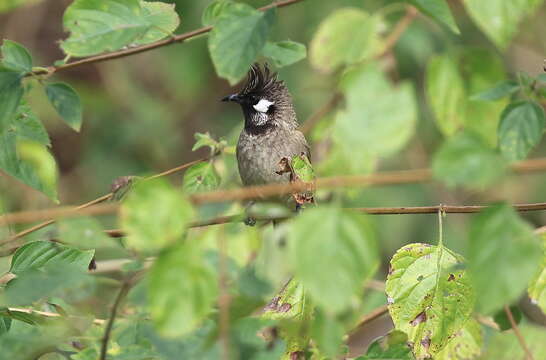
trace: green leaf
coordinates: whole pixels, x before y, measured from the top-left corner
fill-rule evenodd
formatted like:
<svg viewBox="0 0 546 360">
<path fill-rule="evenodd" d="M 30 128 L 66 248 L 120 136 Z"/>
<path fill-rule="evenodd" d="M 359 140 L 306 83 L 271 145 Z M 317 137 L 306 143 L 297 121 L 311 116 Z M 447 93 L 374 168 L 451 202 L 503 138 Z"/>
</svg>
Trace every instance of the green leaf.
<svg viewBox="0 0 546 360">
<path fill-rule="evenodd" d="M 2 58 L 2 64 L 7 68 L 14 71 L 25 73 L 32 71 L 32 58 L 30 54 L 26 48 L 19 44 L 15 42 L 8 40 L 4 40 L 3 44 L 1 48 Z"/>
<path fill-rule="evenodd" d="M 543 74 L 539 74 L 536 78 L 537 81 L 542 83 L 546 83 L 546 73 L 541 73 Z"/>
<path fill-rule="evenodd" d="M 203 26 L 211 26 L 215 24 L 217 20 L 223 12 L 227 11 L 227 9 L 235 4 L 235 3 L 229 0 L 217 0 L 211 2 L 205 9 L 202 15 L 202 22 Z"/>
<path fill-rule="evenodd" d="M 403 83 L 395 88 L 387 79 L 385 75 L 376 64 L 369 64 L 351 70 L 344 75 L 341 82 L 341 89 L 346 98 L 347 108 L 338 112 L 333 130 L 333 136 L 336 144 L 344 149 L 344 154 L 349 155 L 351 161 L 369 154 L 383 156 L 390 155 L 400 150 L 407 142 L 414 133 L 417 113 L 414 90 L 410 83 Z"/>
<path fill-rule="evenodd" d="M 498 141 L 501 152 L 506 159 L 511 160 L 523 160 L 535 146 L 539 144 L 543 136 L 546 124 L 546 117 L 543 108 L 534 102 L 530 101 L 520 101 L 510 104 L 502 113 L 498 131 Z"/>
<path fill-rule="evenodd" d="M 215 271 L 204 258 L 198 243 L 181 242 L 163 252 L 162 252 L 150 270 L 148 282 L 149 286 L 149 304 L 152 318 L 159 332 L 166 336 L 181 336 L 189 333 L 197 328 L 211 312 L 217 295 L 217 280 Z"/>
<path fill-rule="evenodd" d="M 268 58 L 272 60 L 273 64 L 278 68 L 286 66 L 291 65 L 303 59 L 307 56 L 307 52 L 304 44 L 286 40 L 288 41 L 272 42 L 267 42 L 263 50 L 263 55 Z"/>
<path fill-rule="evenodd" d="M 52 83 L 46 85 L 45 90 L 47 97 L 61 118 L 74 130 L 79 131 L 81 127 L 82 119 L 82 111 L 80 98 L 76 91 L 69 85 L 65 83 Z"/>
<path fill-rule="evenodd" d="M 149 2 L 141 1 L 143 19 L 150 24 L 150 29 L 133 43 L 137 45 L 142 45 L 154 42 L 168 36 L 171 36 L 180 24 L 180 19 L 175 9 L 175 5 L 161 2 Z"/>
<path fill-rule="evenodd" d="M 498 325 L 501 331 L 504 331 L 512 329 L 511 322 L 504 308 L 502 308 L 495 313 L 493 317 L 494 322 Z M 523 316 L 522 312 L 518 306 L 513 305 L 509 307 L 511 313 L 516 324 L 519 324 L 521 321 Z"/>
<path fill-rule="evenodd" d="M 471 96 L 470 100 L 485 101 L 494 101 L 513 94 L 520 90 L 520 86 L 518 82 L 514 80 L 505 80 L 500 82 L 491 88 Z"/>
<path fill-rule="evenodd" d="M 456 34 L 460 33 L 454 18 L 448 5 L 446 0 L 409 0 L 409 2 L 416 6 L 420 11 L 433 18 L 433 19 L 446 26 L 452 31 Z"/>
<path fill-rule="evenodd" d="M 115 244 L 104 232 L 103 228 L 96 219 L 89 217 L 80 217 L 76 218 L 61 219 L 58 224 L 59 233 L 59 237 L 64 243 L 74 245 L 80 248 L 85 248 L 89 249 L 110 246 Z"/>
<path fill-rule="evenodd" d="M 253 63 L 264 47 L 271 27 L 275 18 L 275 10 L 271 9 L 265 12 L 261 12 L 245 4 L 239 3 L 235 3 L 222 12 L 209 36 L 208 45 L 212 60 L 218 75 L 226 79 L 232 84 L 237 83 L 247 72 L 251 64 Z"/>
<path fill-rule="evenodd" d="M 302 282 L 303 286 L 310 295 L 314 303 L 331 313 L 342 312 L 352 303 L 352 298 L 362 292 L 362 284 L 376 272 L 378 261 L 378 253 L 374 237 L 369 225 L 361 214 L 345 211 L 334 207 L 322 206 L 308 209 L 295 219 L 288 234 L 288 256 L 297 279 Z M 322 276 L 316 276 L 319 272 Z M 327 267 L 327 272 L 323 271 Z"/>
<path fill-rule="evenodd" d="M 396 329 L 405 332 L 413 346 L 413 352 L 417 359 L 435 356 L 464 325 L 472 313 L 475 297 L 470 278 L 463 267 L 465 262 L 463 257 L 442 246 L 434 246 L 416 243 L 407 245 L 398 250 L 391 260 L 389 272 L 386 283 L 386 292 L 388 297 L 389 311 Z"/>
<path fill-rule="evenodd" d="M 305 154 L 301 154 L 297 156 L 293 156 L 291 160 L 291 167 L 296 178 L 304 182 L 311 182 L 315 180 L 315 174 L 312 165 L 309 160 Z"/>
<path fill-rule="evenodd" d="M 485 144 L 483 140 L 471 133 L 460 133 L 446 141 L 437 152 L 434 156 L 432 170 L 435 178 L 442 181 L 448 186 L 453 187 L 462 185 L 474 189 L 482 189 L 492 184 L 504 175 L 507 166 L 503 158 Z"/>
<path fill-rule="evenodd" d="M 505 66 L 499 54 L 492 51 L 481 48 L 464 47 L 460 54 L 458 62 L 461 75 L 465 81 L 466 93 L 471 94 L 478 93 L 490 88 L 494 84 L 506 79 Z M 497 131 L 500 115 L 508 103 L 508 99 L 503 99 L 496 101 L 467 101 L 464 117 L 464 127 L 483 138 L 490 146 L 495 147 L 497 139 Z"/>
<path fill-rule="evenodd" d="M 491 207 L 473 218 L 470 229 L 468 257 L 475 287 L 479 292 L 477 310 L 484 314 L 490 314 L 501 308 L 504 304 L 508 304 L 516 300 L 526 288 L 540 264 L 542 252 L 541 246 L 530 225 L 522 220 L 514 210 L 507 204 L 500 204 Z"/>
<path fill-rule="evenodd" d="M 43 322 L 43 318 L 38 315 L 21 311 L 17 311 L 12 309 L 8 310 L 7 308 L 0 308 L 0 316 L 11 319 L 12 320 L 16 320 L 24 322 L 31 325 L 35 325 Z"/>
<path fill-rule="evenodd" d="M 343 341 L 343 337 L 345 334 L 345 330 L 343 324 L 332 315 L 324 311 L 318 309 L 315 312 L 311 327 L 311 336 L 313 340 L 317 345 L 322 355 L 329 359 L 334 359 L 341 353 Z"/>
<path fill-rule="evenodd" d="M 310 44 L 309 56 L 311 65 L 318 70 L 325 72 L 332 72 L 343 65 L 348 65 L 361 62 L 366 59 L 370 59 L 374 56 L 381 52 L 382 48 L 381 40 L 379 34 L 382 21 L 381 17 L 377 16 L 373 16 L 357 8 L 343 8 L 337 10 L 331 14 L 321 23 Z"/>
<path fill-rule="evenodd" d="M 458 70 L 458 65 L 451 54 L 448 54 L 434 57 L 428 64 L 426 76 L 426 87 L 427 99 L 434 114 L 434 118 L 439 129 L 446 136 L 452 136 L 462 125 L 464 120 L 466 96 L 464 82 L 462 77 Z"/>
<path fill-rule="evenodd" d="M 11 326 L 12 319 L 8 317 L 5 317 L 0 315 L 0 336 L 8 332 Z"/>
<path fill-rule="evenodd" d="M 434 357 L 435 360 L 449 360 L 472 359 L 479 358 L 483 344 L 482 332 L 479 323 L 471 317 L 466 323 L 461 330 L 458 331 L 455 335 L 448 343 L 445 348 Z"/>
<path fill-rule="evenodd" d="M 86 274 L 79 267 L 62 265 L 66 266 L 47 266 L 40 270 L 31 268 L 21 273 L 14 279 L 9 282 L 3 295 L 3 299 L 0 298 L 0 302 L 4 301 L 8 305 L 12 306 L 23 305 L 28 305 L 40 299 L 57 294 L 63 291 L 76 290 L 80 284 L 87 279 Z"/>
<path fill-rule="evenodd" d="M 45 147 L 36 143 L 26 142 L 20 142 L 17 145 L 17 133 L 14 131 L 6 131 L 0 134 L 0 169 L 27 185 L 43 193 L 56 202 L 58 202 L 57 198 L 56 185 L 57 173 L 56 164 L 54 159 Z"/>
<path fill-rule="evenodd" d="M 35 241 L 21 246 L 15 253 L 12 258 L 10 272 L 17 275 L 32 269 L 41 269 L 45 267 L 62 266 L 71 265 L 83 271 L 87 270 L 95 252 L 94 250 L 83 251 L 62 244 L 46 241 Z"/>
<path fill-rule="evenodd" d="M 32 141 L 48 147 L 51 146 L 50 140 L 47 131 L 37 116 L 27 104 L 23 101 L 18 108 L 16 114 L 11 123 L 12 129 L 16 134 L 18 139 L 24 139 Z"/>
<path fill-rule="evenodd" d="M 373 342 L 369 347 L 365 355 L 358 358 L 355 360 L 377 360 L 381 359 L 390 360 L 411 360 L 413 359 L 410 348 L 407 343 L 408 339 L 407 335 L 401 331 L 393 330 L 388 334 Z"/>
<path fill-rule="evenodd" d="M 217 140 L 212 137 L 209 133 L 197 133 L 193 134 L 196 141 L 192 148 L 192 151 L 195 151 L 203 147 L 209 147 L 211 151 L 211 155 L 221 150 L 226 147 L 227 143 L 225 140 Z"/>
<path fill-rule="evenodd" d="M 220 185 L 221 179 L 216 171 L 212 162 L 203 162 L 194 165 L 187 169 L 184 175 L 183 186 L 183 191 L 190 194 L 198 192 L 209 191 L 216 189 Z"/>
<path fill-rule="evenodd" d="M 22 75 L 18 72 L 15 72 L 2 67 L 0 67 L 0 136 L 10 123 L 11 123 L 12 119 L 16 112 L 24 92 L 21 82 Z"/>
<path fill-rule="evenodd" d="M 545 315 L 546 313 L 546 235 L 544 234 L 542 235 L 543 251 L 543 257 L 542 262 L 532 281 L 530 283 L 528 291 L 529 296 L 532 302 L 536 304 L 540 308 Z"/>
<path fill-rule="evenodd" d="M 70 32 L 70 37 L 61 43 L 61 48 L 69 55 L 79 57 L 88 56 L 100 53 L 114 51 L 131 44 L 144 44 L 156 41 L 168 36 L 178 27 L 179 19 L 172 5 L 156 2 L 148 2 L 136 0 L 76 0 L 66 10 L 63 19 L 64 28 Z"/>
<path fill-rule="evenodd" d="M 517 33 L 519 28 L 520 22 L 533 13 L 544 0 L 514 0 L 510 1 L 500 0 L 464 0 L 465 6 L 469 14 L 474 21 L 488 36 L 499 48 L 503 49 L 507 47 L 512 39 Z"/>
<path fill-rule="evenodd" d="M 185 196 L 175 189 L 163 179 L 155 179 L 136 183 L 122 204 L 120 218 L 120 224 L 124 231 L 128 234 L 127 243 L 130 247 L 140 251 L 150 251 L 159 250 L 169 244 L 180 240 L 186 226 L 193 217 L 193 208 Z"/>
</svg>

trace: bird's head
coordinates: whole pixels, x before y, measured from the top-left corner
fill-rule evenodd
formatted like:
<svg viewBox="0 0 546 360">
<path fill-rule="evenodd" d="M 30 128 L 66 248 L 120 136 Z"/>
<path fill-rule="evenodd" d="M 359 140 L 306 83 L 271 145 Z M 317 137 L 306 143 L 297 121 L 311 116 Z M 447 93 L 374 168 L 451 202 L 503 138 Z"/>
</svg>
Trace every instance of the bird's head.
<svg viewBox="0 0 546 360">
<path fill-rule="evenodd" d="M 262 67 L 257 64 L 252 65 L 248 74 L 246 82 L 240 92 L 224 97 L 221 101 L 230 101 L 238 103 L 242 108 L 245 118 L 245 129 L 250 131 L 257 132 L 263 131 L 272 127 L 279 126 L 293 128 L 297 127 L 296 115 L 293 108 L 291 96 L 283 81 L 277 79 L 277 73 L 271 72 L 267 64 Z"/>
</svg>

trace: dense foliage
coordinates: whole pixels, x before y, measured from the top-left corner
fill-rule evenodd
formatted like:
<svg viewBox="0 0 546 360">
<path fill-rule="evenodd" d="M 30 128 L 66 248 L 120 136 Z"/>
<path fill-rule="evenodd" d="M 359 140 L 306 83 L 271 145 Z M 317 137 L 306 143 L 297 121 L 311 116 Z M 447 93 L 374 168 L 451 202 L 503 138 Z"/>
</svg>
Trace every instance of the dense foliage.
<svg viewBox="0 0 546 360">
<path fill-rule="evenodd" d="M 514 359 L 530 353 L 537 359 L 546 358 L 546 255 L 545 206 L 526 207 L 539 212 L 522 216 L 511 203 L 544 201 L 544 175 L 525 176 L 520 173 L 546 169 L 543 159 L 529 160 L 546 154 L 543 136 L 546 126 L 546 76 L 540 55 L 546 51 L 543 0 L 280 1 L 276 2 L 215 0 L 202 2 L 122 0 L 74 0 L 63 7 L 61 52 L 54 52 L 56 38 L 39 33 L 40 43 L 4 39 L 0 51 L 0 172 L 0 227 L 0 355 L 0 359 L 132 359 L 337 359 Z M 240 112 L 217 101 L 241 81 L 254 61 L 268 61 L 288 84 L 313 151 L 313 170 L 305 157 L 292 159 L 289 167 L 297 181 L 308 183 L 319 177 L 314 197 L 318 206 L 307 205 L 299 216 L 276 204 L 257 204 L 250 210 L 259 223 L 250 227 L 241 198 L 253 196 L 232 189 L 240 186 L 233 148 L 242 125 Z M 113 182 L 112 193 L 96 201 L 97 214 L 58 217 L 56 223 L 28 233 L 17 233 L 43 218 L 34 213 L 8 213 L 78 203 L 107 191 Z M 443 205 L 430 215 L 365 216 L 363 206 L 408 206 L 433 204 L 488 204 L 479 214 L 451 215 Z M 17 17 L 60 2 L 13 0 L 0 3 L 0 31 L 26 33 Z M 192 150 L 206 157 L 172 171 L 174 180 L 148 175 L 199 157 Z M 372 177 L 379 170 L 425 167 L 418 179 L 401 172 Z M 45 13 L 47 25 L 61 27 L 61 18 Z M 340 178 L 321 187 L 320 177 L 362 175 Z M 387 311 L 386 328 L 370 325 Z M 406 209 L 376 209 L 375 213 L 412 213 Z M 407 185 L 432 180 L 435 184 Z M 314 114 L 305 124 L 303 114 Z"/>
</svg>

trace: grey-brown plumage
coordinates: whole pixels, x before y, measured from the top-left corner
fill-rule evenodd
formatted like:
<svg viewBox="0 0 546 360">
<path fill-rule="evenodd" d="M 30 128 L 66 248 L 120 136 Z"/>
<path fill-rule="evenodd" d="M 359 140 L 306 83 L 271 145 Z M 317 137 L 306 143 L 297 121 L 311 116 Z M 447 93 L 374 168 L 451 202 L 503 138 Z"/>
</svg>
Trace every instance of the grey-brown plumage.
<svg viewBox="0 0 546 360">
<path fill-rule="evenodd" d="M 223 101 L 234 101 L 241 105 L 244 116 L 244 127 L 239 138 L 236 151 L 240 176 L 244 186 L 289 182 L 289 174 L 278 175 L 280 160 L 285 157 L 290 158 L 303 153 L 310 159 L 309 147 L 303 134 L 297 129 L 298 123 L 291 96 L 284 82 L 277 79 L 277 74 L 270 71 L 267 65 L 261 67 L 255 63 L 249 71 L 246 83 L 239 93 L 225 97 Z"/>
</svg>

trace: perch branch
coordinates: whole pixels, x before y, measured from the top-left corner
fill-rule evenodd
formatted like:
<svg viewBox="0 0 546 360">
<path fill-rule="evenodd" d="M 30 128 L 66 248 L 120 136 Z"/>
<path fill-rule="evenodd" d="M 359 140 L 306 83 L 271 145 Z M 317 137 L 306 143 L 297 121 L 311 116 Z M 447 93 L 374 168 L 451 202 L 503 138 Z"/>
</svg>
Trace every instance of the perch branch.
<svg viewBox="0 0 546 360">
<path fill-rule="evenodd" d="M 316 188 L 331 188 L 379 185 L 386 185 L 420 183 L 432 181 L 432 172 L 428 169 L 416 169 L 414 170 L 406 170 L 382 172 L 370 175 L 342 176 L 317 179 Z M 248 187 L 230 190 L 222 190 L 198 194 L 189 197 L 196 204 L 253 199 L 290 193 L 307 189 L 310 184 L 298 183 L 290 184 L 273 184 L 261 186 Z M 21 223 L 38 221 L 51 216 L 49 220 L 15 235 L 0 244 L 1 245 L 11 242 L 31 232 L 55 222 L 53 218 L 66 217 L 68 213 L 74 211 L 81 212 L 91 204 L 96 204 L 102 200 L 108 199 L 111 193 L 86 204 L 73 208 L 39 210 L 34 212 L 35 217 L 29 216 L 29 212 L 11 213 L 0 216 L 0 226 L 17 222 Z M 422 214 L 435 213 L 439 210 L 439 206 L 428 206 L 426 207 L 400 207 L 378 208 L 363 208 L 359 210 L 372 214 Z M 519 162 L 512 165 L 512 170 L 517 174 L 524 174 L 546 170 L 546 157 Z M 453 206 L 443 205 L 443 210 L 449 213 L 465 213 L 478 212 L 484 209 L 484 206 Z M 536 203 L 534 204 L 518 204 L 513 206 L 519 211 L 533 211 L 545 209 L 545 203 Z M 194 227 L 221 224 L 234 221 L 234 217 L 222 217 L 193 225 Z M 209 160 L 209 157 L 178 166 L 176 171 L 180 171 L 198 162 Z M 102 214 L 115 211 L 115 205 L 113 209 L 103 208 L 92 210 Z M 169 170 L 161 174 L 172 174 L 174 171 Z M 259 220 L 270 220 L 263 218 Z"/>
</svg>

